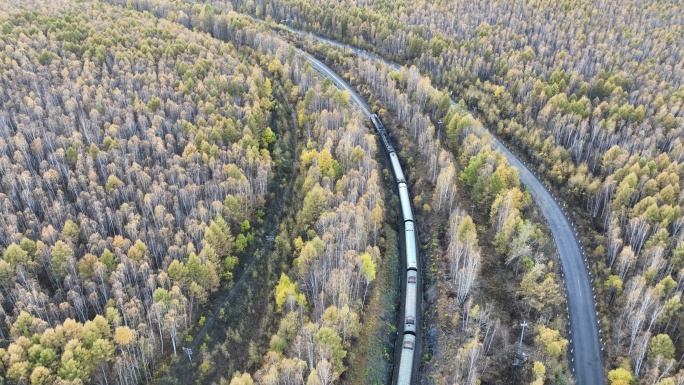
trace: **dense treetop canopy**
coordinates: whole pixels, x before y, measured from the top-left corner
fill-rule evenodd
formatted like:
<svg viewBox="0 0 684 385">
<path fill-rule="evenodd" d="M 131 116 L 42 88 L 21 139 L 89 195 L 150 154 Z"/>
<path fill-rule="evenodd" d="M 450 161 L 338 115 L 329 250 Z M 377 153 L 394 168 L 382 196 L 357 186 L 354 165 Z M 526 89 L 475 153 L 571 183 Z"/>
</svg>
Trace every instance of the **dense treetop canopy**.
<svg viewBox="0 0 684 385">
<path fill-rule="evenodd" d="M 2 376 L 18 383 L 30 377 L 32 382 L 102 378 L 115 366 L 118 379 L 148 377 L 155 349 L 164 350 L 164 340 L 172 342 L 174 353 L 180 334 L 192 323 L 193 314 L 223 282 L 229 285 L 235 260 L 233 240 L 244 220 L 251 220 L 264 201 L 272 166 L 273 134 L 268 125 L 274 102 L 270 79 L 231 45 L 151 15 L 100 4 L 51 4 L 30 2 L 0 15 L 0 162 L 0 319 L 0 337 L 15 342 L 0 353 Z M 67 333 L 68 338 L 47 337 Z"/>
</svg>

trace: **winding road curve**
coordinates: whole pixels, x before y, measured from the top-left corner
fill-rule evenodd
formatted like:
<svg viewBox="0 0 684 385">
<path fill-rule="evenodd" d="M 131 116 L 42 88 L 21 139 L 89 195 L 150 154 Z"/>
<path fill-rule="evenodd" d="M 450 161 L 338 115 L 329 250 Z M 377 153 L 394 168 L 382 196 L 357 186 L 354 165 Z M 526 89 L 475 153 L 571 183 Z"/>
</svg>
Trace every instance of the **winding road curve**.
<svg viewBox="0 0 684 385">
<path fill-rule="evenodd" d="M 573 372 L 578 385 L 604 385 L 605 381 L 598 324 L 594 301 L 595 293 L 585 263 L 585 258 L 575 229 L 561 205 L 533 172 L 496 138 L 492 135 L 494 147 L 503 153 L 511 165 L 517 169 L 522 183 L 528 187 L 533 198 L 540 208 L 548 223 L 559 252 L 566 285 L 570 329 L 569 334 L 571 359 Z M 315 68 L 333 80 L 337 86 L 348 91 L 353 101 L 361 107 L 365 115 L 369 116 L 371 112 L 368 106 L 345 81 L 318 60 L 309 55 L 309 59 Z M 399 66 L 380 57 L 357 48 L 280 25 L 291 32 L 301 36 L 306 36 L 332 45 L 345 50 L 349 50 L 362 57 L 373 60 L 379 60 L 397 71 Z M 452 99 L 452 106 L 456 105 Z"/>
</svg>

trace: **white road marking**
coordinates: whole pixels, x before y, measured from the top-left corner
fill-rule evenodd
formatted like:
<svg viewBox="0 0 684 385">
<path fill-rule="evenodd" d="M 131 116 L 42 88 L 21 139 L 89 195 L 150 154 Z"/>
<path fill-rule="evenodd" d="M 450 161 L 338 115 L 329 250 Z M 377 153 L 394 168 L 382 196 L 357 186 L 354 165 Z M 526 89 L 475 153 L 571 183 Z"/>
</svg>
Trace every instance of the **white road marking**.
<svg viewBox="0 0 684 385">
<path fill-rule="evenodd" d="M 577 277 L 578 289 L 579 297 L 580 295 L 580 300 L 582 300 L 582 293 L 580 281 L 579 277 Z"/>
</svg>

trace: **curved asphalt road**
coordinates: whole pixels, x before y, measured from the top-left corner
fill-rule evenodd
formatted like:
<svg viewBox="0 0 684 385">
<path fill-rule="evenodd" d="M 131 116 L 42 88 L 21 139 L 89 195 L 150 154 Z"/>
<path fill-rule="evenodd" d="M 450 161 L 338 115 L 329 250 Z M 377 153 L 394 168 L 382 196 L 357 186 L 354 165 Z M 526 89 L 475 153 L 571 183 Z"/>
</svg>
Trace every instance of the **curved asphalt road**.
<svg viewBox="0 0 684 385">
<path fill-rule="evenodd" d="M 594 290 L 585 267 L 583 253 L 574 226 L 570 222 L 560 205 L 537 177 L 514 155 L 497 139 L 493 137 L 494 147 L 504 153 L 511 165 L 517 169 L 522 183 L 528 187 L 533 198 L 540 208 L 547 221 L 559 251 L 563 273 L 565 278 L 570 326 L 571 355 L 574 374 L 578 385 L 601 385 L 605 384 L 597 318 L 594 303 Z"/>
<path fill-rule="evenodd" d="M 510 164 L 518 170 L 521 182 L 529 188 L 531 195 L 540 208 L 549 225 L 560 255 L 561 265 L 565 278 L 570 325 L 569 336 L 573 371 L 578 385 L 604 385 L 605 383 L 598 324 L 594 301 L 594 290 L 585 266 L 583 254 L 575 229 L 559 204 L 549 191 L 530 169 L 525 165 L 497 139 L 492 136 L 494 148 L 500 150 L 506 157 Z M 322 63 L 309 55 L 309 59 L 315 68 L 333 80 L 337 86 L 348 91 L 356 104 L 360 105 L 366 115 L 370 116 L 370 110 L 367 105 L 348 84 Z M 345 50 L 350 50 L 362 57 L 374 60 L 379 60 L 397 71 L 399 66 L 385 60 L 378 56 L 353 47 L 287 27 L 281 26 L 296 34 L 313 38 Z M 452 106 L 456 105 L 452 100 Z"/>
</svg>

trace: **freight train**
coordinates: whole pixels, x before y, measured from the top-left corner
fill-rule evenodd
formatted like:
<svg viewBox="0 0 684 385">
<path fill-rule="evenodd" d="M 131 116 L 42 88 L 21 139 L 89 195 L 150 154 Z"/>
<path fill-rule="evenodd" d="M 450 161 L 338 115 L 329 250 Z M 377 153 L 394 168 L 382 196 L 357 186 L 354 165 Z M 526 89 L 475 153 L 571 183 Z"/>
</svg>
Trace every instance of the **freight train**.
<svg viewBox="0 0 684 385">
<path fill-rule="evenodd" d="M 376 114 L 371 114 L 371 120 L 380 137 L 389 159 L 398 189 L 403 219 L 405 247 L 405 259 L 406 279 L 403 295 L 404 315 L 403 324 L 398 328 L 402 333 L 402 342 L 396 385 L 408 385 L 412 383 L 415 350 L 417 341 L 419 339 L 417 322 L 418 316 L 417 312 L 420 289 L 419 281 L 418 259 L 414 221 L 409 193 L 405 177 L 396 152 L 389 139 L 386 129 Z"/>
</svg>

